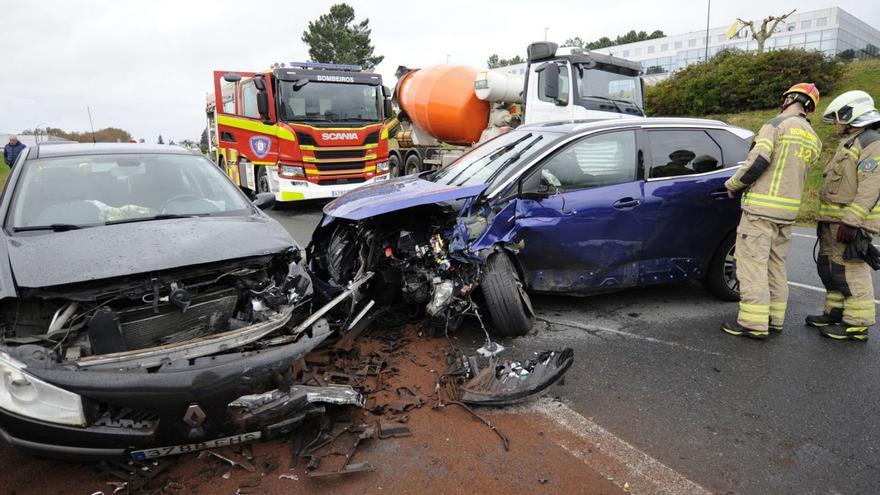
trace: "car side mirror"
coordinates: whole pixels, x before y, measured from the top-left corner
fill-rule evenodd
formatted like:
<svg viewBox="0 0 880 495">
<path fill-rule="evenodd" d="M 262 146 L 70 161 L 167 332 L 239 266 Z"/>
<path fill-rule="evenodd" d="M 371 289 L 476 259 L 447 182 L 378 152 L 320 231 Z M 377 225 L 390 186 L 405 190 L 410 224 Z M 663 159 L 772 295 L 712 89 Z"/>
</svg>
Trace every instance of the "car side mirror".
<svg viewBox="0 0 880 495">
<path fill-rule="evenodd" d="M 523 192 L 518 196 L 522 199 L 526 199 L 530 200 L 539 201 L 550 197 L 551 195 L 550 193 L 546 192 L 530 191 L 532 192 Z"/>
<path fill-rule="evenodd" d="M 390 98 L 385 98 L 383 102 L 383 106 L 384 116 L 385 119 L 390 119 L 393 114 L 393 109 L 392 102 Z"/>
<path fill-rule="evenodd" d="M 266 192 L 257 194 L 253 201 L 254 206 L 262 210 L 266 210 L 272 208 L 276 202 L 276 198 L 274 193 Z"/>
</svg>

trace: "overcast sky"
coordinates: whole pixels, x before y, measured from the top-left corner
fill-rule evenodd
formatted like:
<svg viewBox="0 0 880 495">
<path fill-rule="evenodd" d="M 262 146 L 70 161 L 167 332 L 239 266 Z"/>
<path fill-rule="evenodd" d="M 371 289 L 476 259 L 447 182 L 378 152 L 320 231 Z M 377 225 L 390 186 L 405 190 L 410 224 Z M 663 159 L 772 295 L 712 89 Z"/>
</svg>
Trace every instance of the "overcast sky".
<svg viewBox="0 0 880 495">
<path fill-rule="evenodd" d="M 47 125 L 80 132 L 89 128 L 86 106 L 90 106 L 95 128 L 120 127 L 153 143 L 161 133 L 166 140 L 198 139 L 205 124 L 205 93 L 212 88 L 212 70 L 263 71 L 273 62 L 308 60 L 308 50 L 300 38 L 309 21 L 328 11 L 332 1 L 263 0 L 255 2 L 216 0 L 138 1 L 5 1 L 0 13 L 3 78 L 0 84 L 0 133 Z M 355 8 L 357 19 L 369 18 L 376 53 L 386 57 L 377 69 L 391 87 L 397 65 L 416 67 L 447 62 L 481 67 L 493 52 L 505 57 L 524 54 L 528 42 L 544 39 L 545 26 L 550 40 L 559 42 L 576 35 L 588 41 L 603 36 L 614 37 L 631 29 L 677 34 L 706 28 L 706 1 L 637 0 L 594 2 L 558 0 L 522 1 L 407 0 L 399 2 L 377 1 L 349 1 Z M 737 17 L 756 19 L 797 9 L 802 12 L 838 5 L 873 26 L 880 26 L 880 7 L 872 0 L 805 0 L 791 1 L 745 0 L 726 2 L 714 1 L 710 26 L 727 26 Z"/>
</svg>

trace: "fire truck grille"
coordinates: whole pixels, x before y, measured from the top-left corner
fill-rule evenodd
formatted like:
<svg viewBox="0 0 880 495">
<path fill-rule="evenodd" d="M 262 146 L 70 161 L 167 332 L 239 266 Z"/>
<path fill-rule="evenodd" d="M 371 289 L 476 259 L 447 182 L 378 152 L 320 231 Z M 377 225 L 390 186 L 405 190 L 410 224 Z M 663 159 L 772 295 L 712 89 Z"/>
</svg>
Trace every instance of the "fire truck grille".
<svg viewBox="0 0 880 495">
<path fill-rule="evenodd" d="M 365 150 L 362 149 L 358 150 L 335 150 L 315 151 L 315 157 L 319 159 L 326 159 L 349 158 L 363 158 L 364 156 Z"/>
<path fill-rule="evenodd" d="M 364 164 L 363 162 L 345 162 L 341 163 L 316 163 L 314 164 L 318 170 L 323 172 L 328 171 L 339 171 L 348 170 L 357 171 L 355 173 L 359 173 L 363 170 Z"/>
<path fill-rule="evenodd" d="M 320 185 L 336 185 L 355 184 L 364 182 L 366 179 L 362 177 L 352 178 L 322 179 L 319 181 Z"/>
</svg>

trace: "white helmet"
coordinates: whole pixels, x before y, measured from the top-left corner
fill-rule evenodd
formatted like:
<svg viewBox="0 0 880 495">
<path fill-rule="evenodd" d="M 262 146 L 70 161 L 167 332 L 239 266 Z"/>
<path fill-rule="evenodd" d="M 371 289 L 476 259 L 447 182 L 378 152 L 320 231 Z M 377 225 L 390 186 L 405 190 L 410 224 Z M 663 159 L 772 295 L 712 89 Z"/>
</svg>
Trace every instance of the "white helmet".
<svg viewBox="0 0 880 495">
<path fill-rule="evenodd" d="M 828 106 L 822 116 L 822 121 L 826 123 L 840 123 L 854 127 L 863 127 L 872 123 L 880 121 L 880 114 L 875 107 L 873 98 L 866 92 L 858 90 L 852 90 L 844 93 L 835 98 Z"/>
</svg>

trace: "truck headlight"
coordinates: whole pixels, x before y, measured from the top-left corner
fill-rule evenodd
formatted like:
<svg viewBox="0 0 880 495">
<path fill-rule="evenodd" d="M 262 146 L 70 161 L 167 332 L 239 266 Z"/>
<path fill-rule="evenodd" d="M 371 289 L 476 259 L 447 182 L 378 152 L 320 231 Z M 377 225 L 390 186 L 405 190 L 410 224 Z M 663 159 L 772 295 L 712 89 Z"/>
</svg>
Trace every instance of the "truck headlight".
<svg viewBox="0 0 880 495">
<path fill-rule="evenodd" d="M 25 372 L 26 365 L 12 358 L 7 354 L 0 351 L 0 408 L 22 416 L 52 423 L 77 426 L 85 426 L 86 422 L 80 396 L 43 381 Z"/>
<path fill-rule="evenodd" d="M 377 173 L 387 173 L 389 169 L 389 162 L 387 161 L 381 161 L 383 162 L 378 162 L 376 165 L 376 169 Z"/>
<path fill-rule="evenodd" d="M 305 178 L 305 173 L 304 168 L 300 166 L 288 165 L 279 165 L 279 175 L 289 178 Z"/>
</svg>

